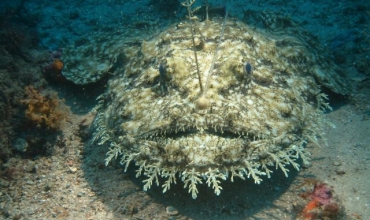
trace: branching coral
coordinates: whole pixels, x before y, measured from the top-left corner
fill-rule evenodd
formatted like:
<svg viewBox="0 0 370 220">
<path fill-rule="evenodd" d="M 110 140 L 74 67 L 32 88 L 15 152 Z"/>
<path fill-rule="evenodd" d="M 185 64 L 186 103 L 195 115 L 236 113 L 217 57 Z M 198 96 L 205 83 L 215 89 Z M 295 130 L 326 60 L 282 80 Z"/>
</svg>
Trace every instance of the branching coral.
<svg viewBox="0 0 370 220">
<path fill-rule="evenodd" d="M 25 111 L 25 115 L 29 122 L 36 126 L 40 128 L 44 128 L 52 130 L 59 130 L 62 123 L 67 117 L 65 110 L 61 108 L 60 103 L 62 102 L 58 98 L 56 94 L 44 95 L 31 86 L 27 86 L 25 89 L 26 99 L 22 100 L 21 99 L 21 103 L 27 106 Z"/>
</svg>

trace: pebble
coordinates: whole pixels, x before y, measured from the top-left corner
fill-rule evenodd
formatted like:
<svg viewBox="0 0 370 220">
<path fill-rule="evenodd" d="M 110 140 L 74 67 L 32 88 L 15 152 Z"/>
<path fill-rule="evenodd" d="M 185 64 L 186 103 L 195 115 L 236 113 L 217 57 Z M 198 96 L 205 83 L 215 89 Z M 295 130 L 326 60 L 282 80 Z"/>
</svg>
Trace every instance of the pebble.
<svg viewBox="0 0 370 220">
<path fill-rule="evenodd" d="M 342 169 L 338 169 L 335 171 L 337 175 L 344 175 L 346 172 Z"/>
<path fill-rule="evenodd" d="M 37 173 L 38 169 L 39 171 L 39 166 L 36 164 L 33 169 L 32 171 L 35 173 Z"/>
<path fill-rule="evenodd" d="M 175 216 L 178 215 L 179 212 L 178 211 L 175 207 L 171 206 L 167 206 L 169 207 L 166 207 L 166 213 L 171 216 Z"/>
<path fill-rule="evenodd" d="M 27 183 L 26 184 L 30 185 L 34 185 L 34 182 L 30 180 L 29 180 L 25 182 Z"/>
<path fill-rule="evenodd" d="M 47 182 L 44 187 L 44 191 L 47 192 L 51 190 L 53 186 L 53 183 L 51 182 Z"/>
<path fill-rule="evenodd" d="M 73 173 L 75 173 L 77 170 L 77 168 L 73 167 L 69 167 L 69 170 Z"/>
<path fill-rule="evenodd" d="M 339 161 L 334 161 L 332 164 L 335 166 L 339 166 L 343 164 Z"/>
<path fill-rule="evenodd" d="M 13 146 L 14 149 L 18 151 L 23 153 L 26 152 L 29 146 L 27 141 L 26 140 L 22 138 L 18 138 Z"/>
</svg>

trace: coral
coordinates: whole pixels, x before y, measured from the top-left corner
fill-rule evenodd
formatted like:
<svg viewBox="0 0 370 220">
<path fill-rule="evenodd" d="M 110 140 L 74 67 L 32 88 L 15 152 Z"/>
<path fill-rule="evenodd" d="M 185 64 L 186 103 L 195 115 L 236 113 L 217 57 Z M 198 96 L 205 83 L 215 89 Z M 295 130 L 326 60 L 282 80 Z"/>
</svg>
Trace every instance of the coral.
<svg viewBox="0 0 370 220">
<path fill-rule="evenodd" d="M 314 199 L 321 203 L 320 204 L 324 205 L 325 204 L 329 204 L 333 196 L 332 193 L 331 189 L 324 183 L 318 183 L 320 184 L 315 184 L 314 189 L 311 195 L 310 194 L 311 199 Z"/>
<path fill-rule="evenodd" d="M 54 61 L 52 65 L 53 69 L 56 73 L 60 74 L 63 68 L 63 62 L 60 60 L 58 59 Z"/>
<path fill-rule="evenodd" d="M 332 219 L 336 217 L 339 213 L 339 206 L 337 202 L 333 198 L 333 193 L 331 188 L 327 184 L 316 181 L 313 188 L 312 192 L 308 193 L 302 195 L 302 197 L 310 199 L 300 214 L 300 218 L 307 220 L 318 219 L 316 218 L 323 219 L 328 219 L 326 218 Z"/>
<path fill-rule="evenodd" d="M 330 203 L 323 205 L 323 209 L 322 216 L 325 217 L 330 218 L 328 219 L 333 219 L 338 216 L 339 212 L 340 212 L 340 208 L 338 204 L 338 203 L 333 202 L 331 203 Z"/>
<path fill-rule="evenodd" d="M 51 51 L 49 56 L 50 61 L 43 67 L 43 71 L 47 78 L 58 82 L 65 82 L 68 80 L 62 75 L 62 71 L 64 67 L 64 62 L 60 59 L 62 55 L 62 51 L 61 50 L 57 50 L 55 51 Z"/>
<path fill-rule="evenodd" d="M 314 199 L 310 201 L 309 201 L 302 211 L 301 215 L 305 220 L 308 219 L 306 220 L 310 219 L 313 219 L 315 216 L 314 210 L 319 207 L 320 203 L 316 200 L 318 199 Z"/>
<path fill-rule="evenodd" d="M 31 86 L 26 86 L 25 91 L 26 99 L 21 100 L 21 103 L 27 106 L 25 111 L 25 115 L 29 122 L 39 128 L 44 128 L 52 130 L 59 130 L 63 121 L 67 118 L 66 112 L 60 106 L 61 100 L 59 100 L 56 94 L 42 95 L 41 93 Z"/>
</svg>

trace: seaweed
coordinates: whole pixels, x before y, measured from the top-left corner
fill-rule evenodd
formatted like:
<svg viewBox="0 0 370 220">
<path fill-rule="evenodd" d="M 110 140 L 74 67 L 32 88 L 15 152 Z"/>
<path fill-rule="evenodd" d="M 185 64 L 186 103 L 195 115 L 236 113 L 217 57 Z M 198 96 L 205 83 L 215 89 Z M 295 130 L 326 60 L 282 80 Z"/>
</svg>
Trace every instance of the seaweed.
<svg viewBox="0 0 370 220">
<path fill-rule="evenodd" d="M 26 98 L 20 101 L 22 104 L 27 106 L 24 114 L 26 118 L 29 123 L 37 128 L 45 128 L 48 130 L 60 130 L 62 123 L 67 117 L 66 111 L 62 108 L 60 104 L 62 101 L 58 98 L 56 94 L 43 95 L 32 86 L 25 87 L 25 92 Z"/>
</svg>

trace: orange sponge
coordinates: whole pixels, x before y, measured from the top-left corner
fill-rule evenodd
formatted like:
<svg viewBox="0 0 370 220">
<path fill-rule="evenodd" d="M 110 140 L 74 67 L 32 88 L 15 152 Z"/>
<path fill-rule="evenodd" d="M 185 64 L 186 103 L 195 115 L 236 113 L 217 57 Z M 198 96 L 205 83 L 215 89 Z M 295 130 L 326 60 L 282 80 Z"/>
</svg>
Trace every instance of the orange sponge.
<svg viewBox="0 0 370 220">
<path fill-rule="evenodd" d="M 305 220 L 311 220 L 315 218 L 315 213 L 313 211 L 320 206 L 320 205 L 319 201 L 315 198 L 316 199 L 311 200 L 304 208 L 301 214 L 301 215 L 304 219 Z"/>
<path fill-rule="evenodd" d="M 25 111 L 25 115 L 29 122 L 39 128 L 46 128 L 52 130 L 59 130 L 63 121 L 67 118 L 67 114 L 66 110 L 62 109 L 60 105 L 61 101 L 58 98 L 56 94 L 47 95 L 45 96 L 41 94 L 41 93 L 31 86 L 27 86 L 25 89 L 26 99 L 22 100 L 21 99 L 21 103 L 27 106 Z"/>
<path fill-rule="evenodd" d="M 59 74 L 62 70 L 63 69 L 63 65 L 64 65 L 62 61 L 60 60 L 56 60 L 54 61 L 52 66 L 54 71 Z"/>
</svg>

